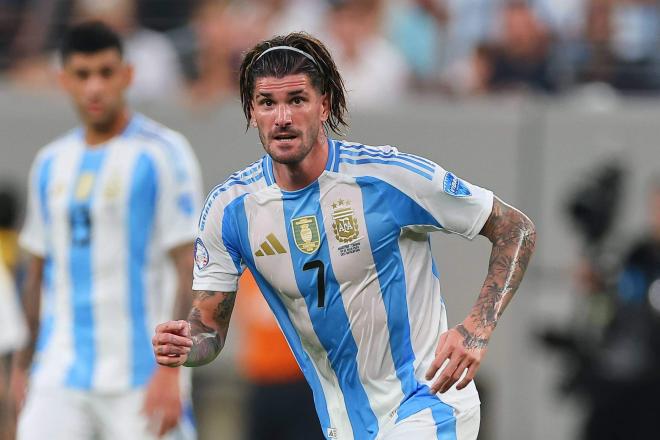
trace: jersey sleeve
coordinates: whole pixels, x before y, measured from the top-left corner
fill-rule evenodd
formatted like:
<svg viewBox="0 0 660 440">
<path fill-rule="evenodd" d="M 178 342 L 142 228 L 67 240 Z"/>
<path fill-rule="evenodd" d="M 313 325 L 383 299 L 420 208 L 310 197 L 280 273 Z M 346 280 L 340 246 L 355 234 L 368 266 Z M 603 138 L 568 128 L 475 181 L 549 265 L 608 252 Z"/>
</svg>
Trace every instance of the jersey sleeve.
<svg viewBox="0 0 660 440">
<path fill-rule="evenodd" d="M 418 186 L 414 194 L 418 197 L 423 206 L 439 223 L 444 231 L 461 235 L 472 240 L 482 229 L 492 211 L 494 195 L 491 191 L 464 180 L 436 164 L 433 179 L 429 182 Z"/>
<path fill-rule="evenodd" d="M 193 290 L 200 290 L 226 292 L 236 292 L 239 278 L 245 267 L 239 249 L 236 231 L 232 221 L 232 216 L 226 213 L 227 208 L 220 199 L 214 199 L 214 191 L 209 196 L 207 202 L 202 211 L 199 222 L 198 234 L 195 243 L 195 261 L 193 285 Z"/>
<path fill-rule="evenodd" d="M 178 135 L 176 139 L 176 155 L 169 156 L 162 163 L 160 174 L 160 185 L 162 189 L 159 194 L 158 224 L 163 248 L 168 250 L 180 245 L 194 241 L 197 228 L 197 213 L 201 210 L 202 190 L 202 181 L 198 162 L 190 145 L 183 136 Z"/>
<path fill-rule="evenodd" d="M 19 237 L 19 243 L 22 248 L 34 255 L 44 258 L 47 252 L 46 239 L 46 210 L 47 203 L 45 199 L 47 197 L 49 160 L 42 157 L 37 157 L 33 163 L 31 168 L 29 177 L 25 221 Z"/>
<path fill-rule="evenodd" d="M 493 195 L 491 191 L 470 183 L 462 179 L 433 162 L 422 157 L 400 152 L 395 147 L 385 146 L 375 150 L 355 150 L 361 155 L 356 158 L 368 157 L 364 160 L 350 160 L 358 165 L 349 164 L 352 173 L 377 179 L 388 184 L 391 195 L 389 202 L 390 208 L 395 209 L 399 226 L 424 231 L 440 230 L 444 232 L 457 234 L 472 239 L 480 232 L 492 211 Z M 397 202 L 398 208 L 392 208 Z"/>
</svg>

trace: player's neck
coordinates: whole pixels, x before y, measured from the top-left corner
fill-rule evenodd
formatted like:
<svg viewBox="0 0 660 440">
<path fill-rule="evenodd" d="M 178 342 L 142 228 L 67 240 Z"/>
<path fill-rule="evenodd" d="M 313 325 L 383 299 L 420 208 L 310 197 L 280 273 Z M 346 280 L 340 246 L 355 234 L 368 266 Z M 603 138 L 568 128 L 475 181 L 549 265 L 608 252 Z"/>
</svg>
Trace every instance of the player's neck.
<svg viewBox="0 0 660 440">
<path fill-rule="evenodd" d="M 92 148 L 103 144 L 120 134 L 124 131 L 130 120 L 130 113 L 128 109 L 123 108 L 109 126 L 101 129 L 88 124 L 85 128 L 85 141 L 88 146 Z"/>
<path fill-rule="evenodd" d="M 294 191 L 302 189 L 306 187 L 319 178 L 325 169 L 328 157 L 328 142 L 326 137 L 322 134 L 310 152 L 300 163 L 294 164 L 284 164 L 273 161 L 273 170 L 276 183 L 282 189 L 286 191 Z"/>
</svg>

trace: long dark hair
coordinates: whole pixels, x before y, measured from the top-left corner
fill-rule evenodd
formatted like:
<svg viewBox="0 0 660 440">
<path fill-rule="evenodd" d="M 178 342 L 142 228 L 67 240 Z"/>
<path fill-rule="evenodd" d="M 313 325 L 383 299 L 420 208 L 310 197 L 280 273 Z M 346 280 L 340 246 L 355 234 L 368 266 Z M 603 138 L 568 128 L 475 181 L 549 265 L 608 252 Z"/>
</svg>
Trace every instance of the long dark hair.
<svg viewBox="0 0 660 440">
<path fill-rule="evenodd" d="M 344 84 L 340 74 L 329 52 L 321 41 L 305 33 L 291 33 L 284 36 L 278 36 L 261 42 L 247 52 L 240 67 L 240 93 L 243 110 L 249 127 L 252 109 L 252 98 L 256 79 L 268 76 L 279 78 L 289 75 L 304 73 L 309 77 L 312 84 L 321 94 L 327 94 L 330 107 L 330 115 L 325 124 L 327 128 L 341 135 L 341 127 L 347 127 L 346 116 L 347 111 Z M 310 56 L 314 62 L 304 55 L 292 50 L 277 50 L 271 51 L 261 56 L 267 49 L 277 46 L 288 46 L 301 50 Z"/>
</svg>

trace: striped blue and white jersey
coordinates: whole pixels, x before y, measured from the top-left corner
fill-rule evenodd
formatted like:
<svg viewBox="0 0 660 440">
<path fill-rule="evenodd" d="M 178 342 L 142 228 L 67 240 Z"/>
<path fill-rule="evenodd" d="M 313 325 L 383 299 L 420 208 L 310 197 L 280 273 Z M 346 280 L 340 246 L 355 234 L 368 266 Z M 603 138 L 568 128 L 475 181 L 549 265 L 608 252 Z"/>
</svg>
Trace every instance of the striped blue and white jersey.
<svg viewBox="0 0 660 440">
<path fill-rule="evenodd" d="M 314 393 L 316 408 L 327 439 L 373 439 L 397 421 L 430 407 L 441 429 L 451 433 L 453 412 L 479 405 L 478 395 L 473 384 L 461 391 L 454 390 L 433 396 L 424 375 L 432 362 L 440 334 L 448 329 L 446 315 L 428 235 L 434 230 L 458 234 L 470 239 L 477 236 L 492 210 L 493 193 L 464 181 L 427 159 L 400 152 L 392 146 L 370 147 L 331 139 L 326 169 L 316 181 L 299 191 L 283 191 L 275 182 L 271 160 L 268 156 L 232 176 L 209 194 L 200 218 L 193 289 L 197 290 L 235 291 L 240 274 L 247 266 L 253 273 Z"/>
<path fill-rule="evenodd" d="M 175 289 L 164 282 L 166 272 L 173 267 L 167 252 L 176 246 L 194 241 L 197 227 L 197 213 L 202 201 L 199 165 L 189 144 L 183 136 L 139 114 L 135 114 L 122 134 L 95 148 L 87 148 L 82 129 L 76 129 L 43 148 L 37 155 L 31 170 L 26 221 L 20 236 L 20 245 L 32 254 L 45 258 L 44 282 L 42 288 L 42 315 L 31 385 L 35 387 L 67 387 L 105 392 L 118 392 L 140 387 L 148 382 L 156 365 L 150 341 L 153 329 L 158 323 L 171 318 Z"/>
</svg>

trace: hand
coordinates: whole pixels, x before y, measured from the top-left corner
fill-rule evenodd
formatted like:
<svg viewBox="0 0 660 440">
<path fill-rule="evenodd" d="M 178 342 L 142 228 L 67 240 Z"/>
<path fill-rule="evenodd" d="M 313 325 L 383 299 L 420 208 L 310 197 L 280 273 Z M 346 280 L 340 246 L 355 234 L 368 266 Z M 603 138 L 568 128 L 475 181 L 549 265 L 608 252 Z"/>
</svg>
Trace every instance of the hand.
<svg viewBox="0 0 660 440">
<path fill-rule="evenodd" d="M 147 387 L 143 411 L 149 421 L 149 430 L 159 437 L 163 436 L 177 425 L 181 416 L 182 410 L 179 381 L 179 370 L 162 367 L 158 367 Z"/>
<path fill-rule="evenodd" d="M 477 338 L 461 324 L 441 335 L 435 354 L 435 358 L 426 374 L 426 380 L 432 380 L 443 364 L 448 361 L 445 367 L 432 385 L 431 392 L 433 394 L 446 392 L 458 381 L 467 368 L 467 373 L 456 387 L 459 391 L 464 388 L 473 380 L 487 350 L 488 339 Z"/>
<path fill-rule="evenodd" d="M 187 321 L 180 320 L 178 321 L 169 321 L 157 326 L 152 341 L 154 352 L 157 362 L 161 365 L 171 367 L 177 367 L 183 365 L 186 361 L 193 343 L 190 333 L 190 327 Z"/>
</svg>

